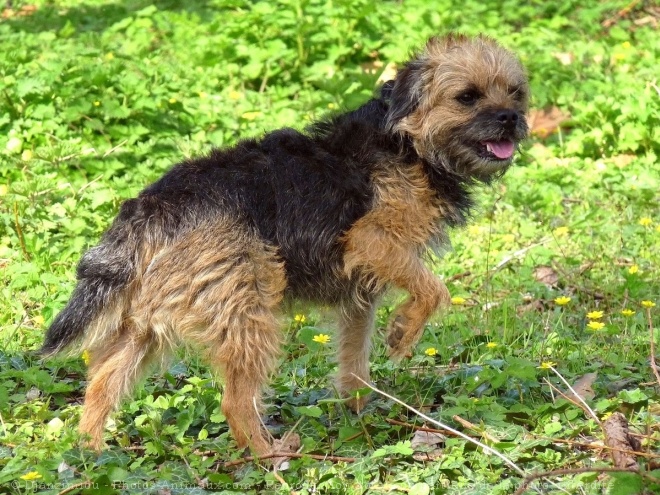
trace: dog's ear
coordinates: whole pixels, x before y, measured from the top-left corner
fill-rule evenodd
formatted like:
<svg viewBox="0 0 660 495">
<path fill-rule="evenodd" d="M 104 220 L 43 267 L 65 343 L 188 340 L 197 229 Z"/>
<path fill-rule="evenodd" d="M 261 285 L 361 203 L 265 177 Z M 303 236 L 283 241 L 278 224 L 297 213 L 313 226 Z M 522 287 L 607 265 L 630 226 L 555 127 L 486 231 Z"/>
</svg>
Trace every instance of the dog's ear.
<svg viewBox="0 0 660 495">
<path fill-rule="evenodd" d="M 387 100 L 389 107 L 386 118 L 386 129 L 391 132 L 397 123 L 410 114 L 418 107 L 422 96 L 421 77 L 420 77 L 423 66 L 422 60 L 417 59 L 413 59 L 406 64 L 398 73 L 394 81 L 388 81 L 381 91 L 382 96 Z"/>
</svg>

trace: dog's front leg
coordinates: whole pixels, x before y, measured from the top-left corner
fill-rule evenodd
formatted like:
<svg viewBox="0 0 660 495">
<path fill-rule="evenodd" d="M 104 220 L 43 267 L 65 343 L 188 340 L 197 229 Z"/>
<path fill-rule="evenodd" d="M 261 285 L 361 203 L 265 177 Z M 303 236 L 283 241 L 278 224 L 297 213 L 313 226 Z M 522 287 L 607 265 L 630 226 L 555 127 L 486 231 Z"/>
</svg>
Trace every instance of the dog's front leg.
<svg viewBox="0 0 660 495">
<path fill-rule="evenodd" d="M 358 225 L 346 236 L 345 269 L 348 274 L 359 273 L 365 280 L 364 284 L 377 290 L 390 284 L 408 292 L 409 298 L 395 310 L 390 323 L 386 340 L 391 358 L 399 359 L 407 355 L 420 338 L 427 320 L 439 306 L 450 303 L 449 291 L 443 282 L 432 273 L 423 263 L 420 256 L 422 249 L 419 245 L 402 242 L 400 237 L 390 235 L 386 229 L 362 228 Z"/>
<path fill-rule="evenodd" d="M 421 336 L 428 318 L 442 305 L 448 304 L 450 300 L 450 295 L 446 285 L 424 266 L 420 260 L 415 260 L 413 270 L 404 274 L 398 274 L 398 280 L 394 284 L 406 290 L 409 294 L 409 298 L 395 310 L 389 323 L 386 340 L 391 358 L 400 359 L 408 355 Z"/>
</svg>

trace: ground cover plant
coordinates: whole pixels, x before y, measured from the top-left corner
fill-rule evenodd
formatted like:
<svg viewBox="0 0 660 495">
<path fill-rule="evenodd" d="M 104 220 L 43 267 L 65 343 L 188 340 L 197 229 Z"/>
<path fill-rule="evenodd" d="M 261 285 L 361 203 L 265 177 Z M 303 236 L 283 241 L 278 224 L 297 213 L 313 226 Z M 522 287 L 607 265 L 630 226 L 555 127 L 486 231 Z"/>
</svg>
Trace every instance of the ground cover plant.
<svg viewBox="0 0 660 495">
<path fill-rule="evenodd" d="M 173 2 L 111 1 L 9 2 L 0 16 L 0 493 L 337 493 L 480 494 L 533 493 L 635 494 L 660 492 L 660 382 L 651 365 L 652 343 L 659 344 L 660 262 L 660 105 L 658 7 L 645 1 L 549 2 L 315 0 Z M 273 377 L 265 423 L 278 439 L 291 431 L 301 436 L 294 455 L 279 467 L 245 459 L 234 446 L 218 406 L 222 388 L 193 354 L 169 363 L 162 374 L 154 374 L 114 416 L 108 428 L 108 448 L 100 455 L 82 448 L 76 430 L 84 390 L 85 354 L 42 361 L 36 353 L 45 328 L 69 297 L 80 252 L 96 242 L 124 199 L 131 197 L 178 160 L 282 126 L 300 127 L 325 113 L 357 106 L 426 37 L 451 30 L 490 34 L 518 53 L 531 74 L 533 135 L 504 181 L 482 190 L 476 215 L 466 230 L 452 232 L 452 251 L 431 254 L 433 269 L 445 279 L 454 297 L 452 307 L 431 321 L 413 356 L 399 365 L 388 361 L 378 337 L 372 358 L 372 376 L 379 390 L 505 455 L 522 473 L 495 455 L 415 414 L 397 401 L 377 394 L 360 415 L 349 413 L 331 388 L 333 329 L 325 308 L 295 306 L 283 318 L 287 346 L 277 375 Z M 627 447 L 612 447 L 605 425 L 621 413 L 630 425 Z M 624 454 L 642 474 L 596 471 L 621 465 L 613 454 Z M 524 477 L 546 470 L 582 470 L 541 479 L 522 485 Z M 394 293 L 380 309 L 378 325 L 383 326 L 398 297 Z"/>
</svg>

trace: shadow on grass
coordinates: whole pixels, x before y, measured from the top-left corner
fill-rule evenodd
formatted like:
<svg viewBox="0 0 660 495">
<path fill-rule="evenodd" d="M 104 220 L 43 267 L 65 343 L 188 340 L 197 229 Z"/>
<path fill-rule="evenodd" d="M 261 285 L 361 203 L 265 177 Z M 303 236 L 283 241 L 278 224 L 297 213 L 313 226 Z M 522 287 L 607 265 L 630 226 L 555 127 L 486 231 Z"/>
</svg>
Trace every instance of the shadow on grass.
<svg viewBox="0 0 660 495">
<path fill-rule="evenodd" d="M 36 33 L 47 31 L 59 31 L 69 23 L 76 28 L 76 33 L 95 32 L 101 32 L 125 18 L 133 16 L 137 12 L 152 5 L 159 10 L 179 11 L 197 14 L 202 22 L 213 19 L 221 9 L 212 2 L 204 1 L 187 2 L 171 0 L 150 1 L 144 0 L 109 3 L 101 5 L 87 5 L 83 4 L 75 7 L 63 8 L 56 5 L 48 5 L 41 7 L 27 15 L 19 15 L 7 18 L 3 21 L 17 31 Z M 19 12 L 21 5 L 14 5 L 12 9 Z"/>
</svg>

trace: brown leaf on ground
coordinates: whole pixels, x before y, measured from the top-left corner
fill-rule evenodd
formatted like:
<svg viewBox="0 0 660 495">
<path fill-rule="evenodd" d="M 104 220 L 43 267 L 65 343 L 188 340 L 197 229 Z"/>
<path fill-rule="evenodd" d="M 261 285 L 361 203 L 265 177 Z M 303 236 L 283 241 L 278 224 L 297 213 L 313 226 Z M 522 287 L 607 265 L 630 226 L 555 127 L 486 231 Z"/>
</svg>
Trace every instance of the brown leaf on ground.
<svg viewBox="0 0 660 495">
<path fill-rule="evenodd" d="M 634 451 L 639 451 L 641 446 L 638 440 L 630 434 L 627 421 L 624 415 L 618 412 L 613 414 L 603 422 L 602 426 L 605 437 L 605 445 L 611 448 L 614 466 L 623 469 L 639 469 Z"/>
<path fill-rule="evenodd" d="M 0 13 L 0 18 L 5 19 L 16 17 L 24 17 L 32 15 L 33 13 L 37 11 L 37 6 L 33 5 L 24 5 L 17 10 L 10 8 L 6 8 L 2 10 L 2 13 Z"/>
<path fill-rule="evenodd" d="M 434 460 L 442 456 L 442 447 L 445 443 L 446 437 L 440 433 L 417 430 L 415 433 L 411 441 L 411 446 L 414 451 L 413 457 L 415 460 L 422 461 Z"/>
<path fill-rule="evenodd" d="M 597 373 L 588 373 L 578 379 L 572 387 L 575 393 L 575 395 L 572 392 L 568 391 L 567 394 L 568 397 L 574 400 L 579 400 L 574 396 L 577 395 L 585 401 L 592 400 L 595 396 L 592 386 L 596 379 L 598 375 Z"/>
<path fill-rule="evenodd" d="M 532 134 L 541 138 L 546 138 L 558 129 L 561 125 L 561 124 L 570 119 L 571 115 L 555 106 L 551 107 L 547 107 L 544 109 L 533 109 L 529 112 L 528 123 Z"/>
<path fill-rule="evenodd" d="M 555 288 L 559 280 L 559 276 L 555 270 L 551 266 L 541 265 L 535 268 L 533 274 L 536 281 L 541 283 L 545 285 L 549 288 Z"/>
<path fill-rule="evenodd" d="M 272 448 L 273 452 L 285 454 L 288 453 L 295 453 L 301 447 L 301 440 L 299 435 L 295 433 L 288 433 L 283 436 L 283 438 L 274 440 Z M 273 458 L 271 462 L 276 470 L 284 470 L 288 468 L 288 461 L 290 458 L 285 456 Z"/>
<path fill-rule="evenodd" d="M 543 312 L 546 308 L 542 301 L 537 299 L 530 302 L 522 306 L 518 306 L 516 310 L 519 315 L 533 311 Z"/>
</svg>

